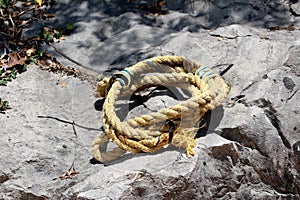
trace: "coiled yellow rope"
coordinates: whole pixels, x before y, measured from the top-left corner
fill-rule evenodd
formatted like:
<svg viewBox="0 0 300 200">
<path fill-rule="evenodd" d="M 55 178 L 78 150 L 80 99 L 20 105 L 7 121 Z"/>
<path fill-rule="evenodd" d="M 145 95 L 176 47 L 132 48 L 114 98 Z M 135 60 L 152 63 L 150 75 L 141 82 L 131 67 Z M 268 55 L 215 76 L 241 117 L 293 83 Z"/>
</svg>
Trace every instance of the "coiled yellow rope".
<svg viewBox="0 0 300 200">
<path fill-rule="evenodd" d="M 229 91 L 229 87 L 220 75 L 213 73 L 210 68 L 205 67 L 179 56 L 159 56 L 138 63 L 118 73 L 111 77 L 106 77 L 98 83 L 97 90 L 101 96 L 105 98 L 102 115 L 104 134 L 102 133 L 93 141 L 93 156 L 97 161 L 104 162 L 112 160 L 118 157 L 128 151 L 132 153 L 145 152 L 153 152 L 161 148 L 170 142 L 176 146 L 185 148 L 188 157 L 195 154 L 193 148 L 195 145 L 194 137 L 199 125 L 200 120 L 207 111 L 213 109 L 221 103 L 227 95 Z M 149 114 L 142 115 L 126 121 L 121 121 L 118 117 L 115 111 L 115 104 L 118 97 L 131 94 L 153 86 L 173 86 L 182 88 L 190 92 L 191 96 L 187 101 L 178 104 Z M 111 151 L 105 152 L 101 152 L 101 147 L 111 139 L 118 146 Z"/>
</svg>

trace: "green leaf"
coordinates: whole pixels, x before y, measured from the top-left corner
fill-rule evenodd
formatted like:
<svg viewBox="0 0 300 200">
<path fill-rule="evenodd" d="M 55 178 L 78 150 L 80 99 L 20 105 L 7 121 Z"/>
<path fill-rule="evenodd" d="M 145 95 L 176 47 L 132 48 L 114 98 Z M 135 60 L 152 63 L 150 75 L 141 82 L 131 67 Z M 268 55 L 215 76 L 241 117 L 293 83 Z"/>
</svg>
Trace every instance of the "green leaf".
<svg viewBox="0 0 300 200">
<path fill-rule="evenodd" d="M 72 23 L 67 23 L 65 29 L 68 31 L 70 31 L 74 29 L 74 27 Z"/>
<path fill-rule="evenodd" d="M 8 5 L 8 0 L 0 0 L 0 7 L 6 8 Z"/>
<path fill-rule="evenodd" d="M 16 78 L 18 71 L 15 69 L 17 68 L 13 68 L 12 72 L 11 73 L 11 78 L 14 79 Z"/>
<path fill-rule="evenodd" d="M 2 85 L 6 86 L 7 85 L 7 81 L 4 79 L 0 79 L 0 85 Z"/>
<path fill-rule="evenodd" d="M 25 72 L 27 69 L 27 64 L 24 64 L 21 70 L 21 72 Z M 31 64 L 33 62 L 32 60 Z"/>
<path fill-rule="evenodd" d="M 28 58 L 28 60 L 30 64 L 34 62 L 34 58 L 32 56 Z M 23 70 L 22 69 L 22 71 L 23 71 Z"/>
<path fill-rule="evenodd" d="M 44 56 L 45 52 L 46 51 L 40 50 L 39 49 L 38 54 L 39 58 L 42 58 Z"/>
<path fill-rule="evenodd" d="M 9 106 L 9 102 L 7 101 L 2 101 L 2 99 L 0 99 L 0 110 L 1 112 L 6 110 L 10 108 Z"/>
<path fill-rule="evenodd" d="M 54 34 L 55 38 L 59 39 L 62 35 L 62 33 L 56 30 L 54 30 Z"/>
<path fill-rule="evenodd" d="M 46 38 L 47 43 L 48 42 L 52 42 L 54 37 L 52 35 L 48 34 Z"/>
<path fill-rule="evenodd" d="M 11 74 L 12 79 L 15 79 L 16 78 L 16 74 L 14 73 Z"/>
</svg>

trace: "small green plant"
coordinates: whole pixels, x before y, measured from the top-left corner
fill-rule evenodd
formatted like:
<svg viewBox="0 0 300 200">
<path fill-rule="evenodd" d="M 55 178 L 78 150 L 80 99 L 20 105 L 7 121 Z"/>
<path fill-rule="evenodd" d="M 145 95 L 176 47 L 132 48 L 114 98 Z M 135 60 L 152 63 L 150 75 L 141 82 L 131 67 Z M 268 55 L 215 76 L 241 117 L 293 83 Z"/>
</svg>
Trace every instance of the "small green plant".
<svg viewBox="0 0 300 200">
<path fill-rule="evenodd" d="M 27 70 L 27 65 L 31 63 L 43 60 L 47 55 L 45 51 L 39 49 L 39 45 L 46 42 L 57 42 L 65 37 L 63 36 L 64 30 L 70 31 L 74 28 L 70 25 L 61 31 L 54 29 L 54 28 L 45 26 L 40 29 L 41 34 L 27 37 L 24 31 L 26 28 L 31 27 L 31 24 L 37 21 L 42 22 L 52 19 L 55 15 L 48 12 L 48 7 L 56 4 L 56 0 L 25 0 L 21 1 L 9 0 L 0 0 L 0 29 L 1 41 L 4 45 L 0 54 L 0 86 L 6 86 L 11 81 L 16 78 L 18 74 Z M 3 101 L 0 97 L 0 112 L 2 113 L 9 108 L 8 101 Z"/>
<path fill-rule="evenodd" d="M 8 0 L 0 0 L 0 7 L 5 8 L 8 6 Z"/>
<path fill-rule="evenodd" d="M 1 99 L 0 97 L 0 113 L 6 113 L 4 112 L 8 109 L 10 109 L 9 102 Z"/>
<path fill-rule="evenodd" d="M 16 66 L 12 68 L 7 70 L 4 68 L 0 68 L 0 85 L 2 85 L 6 86 L 8 82 L 9 82 L 16 78 L 18 73 L 21 73 L 27 70 L 27 64 L 24 64 L 20 66 Z"/>
<path fill-rule="evenodd" d="M 59 42 L 59 41 L 64 39 L 64 33 L 67 33 L 72 30 L 72 27 L 67 27 L 69 28 L 68 30 L 66 26 L 66 28 L 62 29 L 61 30 L 48 27 L 44 27 L 41 31 L 39 35 L 39 39 L 37 39 L 41 42 L 43 41 L 49 43 L 55 42 Z"/>
</svg>

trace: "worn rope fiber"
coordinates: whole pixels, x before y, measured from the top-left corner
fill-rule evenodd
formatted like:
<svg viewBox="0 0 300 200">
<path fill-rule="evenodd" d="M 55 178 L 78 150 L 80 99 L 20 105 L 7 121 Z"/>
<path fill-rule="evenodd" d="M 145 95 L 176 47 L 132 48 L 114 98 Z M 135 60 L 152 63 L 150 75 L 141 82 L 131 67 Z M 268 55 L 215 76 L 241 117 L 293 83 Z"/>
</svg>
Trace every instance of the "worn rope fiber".
<svg viewBox="0 0 300 200">
<path fill-rule="evenodd" d="M 132 153 L 145 152 L 153 152 L 161 148 L 171 142 L 176 146 L 185 148 L 188 158 L 195 153 L 193 149 L 195 145 L 194 137 L 199 125 L 199 123 L 206 112 L 213 109 L 221 103 L 227 95 L 229 91 L 229 87 L 220 75 L 212 72 L 212 70 L 197 63 L 179 56 L 159 56 L 142 61 L 117 73 L 111 77 L 105 77 L 97 84 L 97 91 L 100 95 L 105 98 L 102 115 L 104 133 L 102 133 L 93 141 L 93 156 L 97 161 L 106 162 L 117 158 L 127 151 Z M 164 108 L 156 112 L 135 117 L 126 121 L 121 121 L 118 117 L 115 111 L 116 100 L 122 96 L 129 95 L 153 86 L 169 86 L 182 88 L 188 91 L 192 95 L 189 99 L 167 108 Z M 106 152 L 101 151 L 103 145 L 107 144 L 108 140 L 112 140 L 118 147 Z"/>
</svg>

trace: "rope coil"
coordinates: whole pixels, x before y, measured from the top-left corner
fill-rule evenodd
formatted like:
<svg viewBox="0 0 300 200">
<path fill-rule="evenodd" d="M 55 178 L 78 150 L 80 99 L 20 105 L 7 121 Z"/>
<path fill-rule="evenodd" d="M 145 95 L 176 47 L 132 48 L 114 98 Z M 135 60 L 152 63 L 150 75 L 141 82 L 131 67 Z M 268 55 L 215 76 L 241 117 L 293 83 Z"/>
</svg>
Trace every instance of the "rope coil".
<svg viewBox="0 0 300 200">
<path fill-rule="evenodd" d="M 171 142 L 175 146 L 185 148 L 188 157 L 194 155 L 194 150 L 195 142 L 194 137 L 202 118 L 207 111 L 213 109 L 223 101 L 229 92 L 229 87 L 220 75 L 212 72 L 210 68 L 200 65 L 195 62 L 179 56 L 159 56 L 138 63 L 117 73 L 111 77 L 106 77 L 98 83 L 97 88 L 98 93 L 105 98 L 102 115 L 104 133 L 101 133 L 93 142 L 93 158 L 103 163 L 117 158 L 127 151 L 132 153 L 145 152 L 153 152 L 161 148 Z M 115 105 L 118 98 L 122 96 L 129 95 L 153 86 L 169 86 L 182 88 L 188 91 L 192 95 L 189 99 L 176 105 L 148 114 L 141 115 L 125 121 L 121 121 L 118 117 L 115 111 Z M 102 152 L 100 148 L 110 140 L 111 140 L 119 147 L 107 152 Z"/>
</svg>

